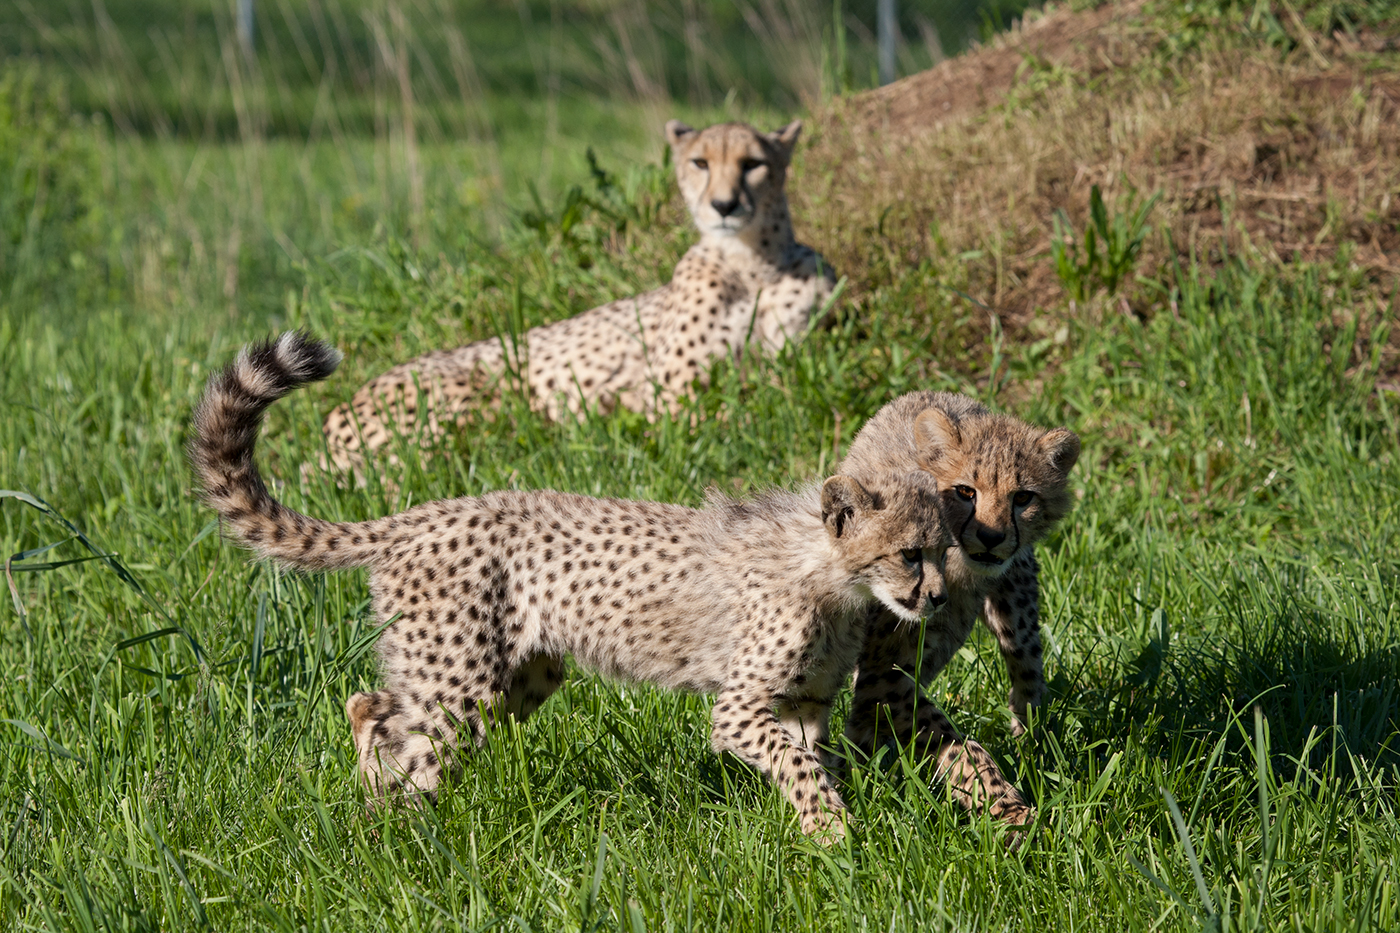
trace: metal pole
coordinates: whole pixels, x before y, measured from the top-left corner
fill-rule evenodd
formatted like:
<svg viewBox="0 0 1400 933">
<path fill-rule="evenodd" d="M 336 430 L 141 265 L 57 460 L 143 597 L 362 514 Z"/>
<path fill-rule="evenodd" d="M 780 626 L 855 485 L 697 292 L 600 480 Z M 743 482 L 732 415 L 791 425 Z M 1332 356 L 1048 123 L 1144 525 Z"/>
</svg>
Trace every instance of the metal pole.
<svg viewBox="0 0 1400 933">
<path fill-rule="evenodd" d="M 878 0 L 877 9 L 878 67 L 879 82 L 883 86 L 895 80 L 896 74 L 896 45 L 897 23 L 896 0 Z"/>
<path fill-rule="evenodd" d="M 250 59 L 254 56 L 254 0 L 237 0 L 237 22 L 236 29 L 239 43 L 246 57 Z"/>
</svg>

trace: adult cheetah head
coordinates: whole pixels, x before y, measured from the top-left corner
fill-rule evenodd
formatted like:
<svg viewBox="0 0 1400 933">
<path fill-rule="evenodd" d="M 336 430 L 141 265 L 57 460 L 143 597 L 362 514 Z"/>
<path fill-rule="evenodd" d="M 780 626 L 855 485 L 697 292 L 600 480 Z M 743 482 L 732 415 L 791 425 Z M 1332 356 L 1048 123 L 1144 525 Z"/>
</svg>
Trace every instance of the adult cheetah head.
<svg viewBox="0 0 1400 933">
<path fill-rule="evenodd" d="M 1066 428 L 1043 430 L 1011 417 L 988 412 L 960 418 L 940 408 L 928 408 L 914 420 L 914 435 L 921 467 L 932 475 L 940 489 L 945 520 L 960 550 L 964 565 L 976 575 L 999 576 L 1018 552 L 1033 545 L 1069 512 L 1072 498 L 1068 488 L 1068 475 L 1080 453 L 1080 438 Z"/>
<path fill-rule="evenodd" d="M 822 487 L 822 518 L 829 535 L 858 588 L 892 611 L 899 618 L 912 623 L 946 604 L 948 593 L 944 575 L 946 555 L 952 541 L 943 523 L 934 480 L 925 473 L 915 472 L 877 498 L 854 478 L 837 475 L 826 480 Z"/>
<path fill-rule="evenodd" d="M 786 171 L 803 124 L 797 120 L 771 133 L 764 134 L 742 123 L 717 124 L 699 131 L 675 119 L 665 125 L 665 135 L 673 153 L 680 190 L 700 231 L 705 235 L 734 236 L 750 228 L 761 228 L 770 210 L 782 203 Z"/>
</svg>

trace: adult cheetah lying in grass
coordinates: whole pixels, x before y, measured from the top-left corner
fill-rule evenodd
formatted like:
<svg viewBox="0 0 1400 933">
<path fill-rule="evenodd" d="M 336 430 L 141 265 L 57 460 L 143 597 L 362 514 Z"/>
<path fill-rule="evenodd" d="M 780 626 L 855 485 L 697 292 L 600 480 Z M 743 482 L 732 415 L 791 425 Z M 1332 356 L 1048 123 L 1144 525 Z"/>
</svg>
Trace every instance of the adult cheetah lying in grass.
<svg viewBox="0 0 1400 933">
<path fill-rule="evenodd" d="M 411 791 L 433 796 L 461 733 L 481 743 L 497 716 L 527 717 L 560 685 L 565 655 L 604 674 L 715 695 L 711 737 L 714 750 L 731 752 L 777 782 L 799 813 L 803 831 L 836 839 L 845 833 L 845 808 L 819 758 L 834 696 L 851 675 L 873 605 L 913 629 L 946 600 L 942 571 L 948 545 L 932 479 L 916 470 L 905 484 L 887 482 L 877 502 L 858 481 L 842 476 L 792 493 L 774 491 L 744 502 L 715 496 L 704 509 L 537 491 L 503 491 L 422 505 L 393 516 L 357 523 L 328 522 L 299 514 L 271 498 L 256 468 L 252 453 L 265 408 L 295 387 L 327 376 L 340 361 L 336 350 L 290 332 L 275 341 L 245 349 L 229 367 L 212 378 L 195 414 L 190 454 L 206 502 L 218 511 L 234 539 L 285 566 L 313 571 L 368 566 L 375 614 L 388 625 L 377 644 L 387 684 L 379 692 L 355 694 L 347 704 L 362 775 L 376 799 Z"/>
<path fill-rule="evenodd" d="M 795 241 L 784 186 L 792 152 L 802 126 L 799 120 L 769 134 L 735 122 L 696 130 L 673 119 L 664 129 L 673 153 L 678 184 L 702 238 L 679 261 L 668 284 L 638 296 L 614 301 L 574 317 L 525 332 L 519 366 L 535 405 L 554 420 L 587 407 L 608 410 L 619 404 L 640 411 L 671 405 L 697 380 L 705 380 L 711 358 L 754 350 L 774 352 L 789 339 L 805 336 L 812 315 L 823 307 L 834 286 L 834 274 L 814 250 Z M 507 363 L 504 341 L 492 338 L 452 350 L 433 352 L 390 369 L 359 389 L 351 401 L 332 410 L 323 427 L 333 464 L 340 469 L 361 468 L 364 453 L 387 444 L 396 432 L 410 437 L 420 425 L 433 438 L 474 408 L 494 398 Z"/>
<path fill-rule="evenodd" d="M 1039 703 L 1045 691 L 1038 610 L 1038 568 L 1033 547 L 1069 512 L 1068 474 L 1080 454 L 1079 438 L 1067 429 L 1042 430 L 1010 416 L 995 414 L 971 398 L 947 393 L 914 392 L 886 404 L 853 439 L 840 471 L 874 492 L 904 484 L 911 469 L 925 471 L 937 482 L 945 521 L 956 542 L 947 559 L 948 608 L 927 624 L 923 641 L 895 615 L 884 612 L 870 624 L 860 660 L 846 736 L 869 755 L 883 741 L 913 742 L 922 753 L 932 757 L 965 806 L 987 806 L 993 815 L 1014 824 L 1028 822 L 1033 813 L 1020 793 L 1006 781 L 992 758 L 979 743 L 962 738 L 939 708 L 919 694 L 964 642 L 979 613 L 996 638 L 1011 676 L 1010 704 L 1014 734 L 1022 735 L 1029 707 Z"/>
</svg>

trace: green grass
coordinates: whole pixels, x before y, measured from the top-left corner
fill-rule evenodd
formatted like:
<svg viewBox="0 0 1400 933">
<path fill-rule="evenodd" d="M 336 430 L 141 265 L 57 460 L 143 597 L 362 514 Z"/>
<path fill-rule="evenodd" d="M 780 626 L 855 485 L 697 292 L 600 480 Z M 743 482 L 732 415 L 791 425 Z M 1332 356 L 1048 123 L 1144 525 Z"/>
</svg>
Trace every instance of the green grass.
<svg viewBox="0 0 1400 933">
<path fill-rule="evenodd" d="M 350 490 L 299 468 L 320 453 L 320 418 L 371 374 L 422 351 L 560 317 L 660 281 L 689 242 L 665 171 L 604 157 L 605 185 L 580 162 L 560 169 L 568 186 L 507 204 L 493 233 L 470 229 L 463 150 L 424 147 L 425 217 L 406 212 L 389 136 L 347 134 L 343 141 L 143 139 L 70 117 L 74 102 L 21 65 L 7 71 L 0 125 L 0 487 L 43 500 L 0 496 L 0 557 L 16 556 L 0 628 L 0 926 L 17 929 L 996 930 L 1385 930 L 1400 923 L 1400 473 L 1396 386 L 1383 354 L 1396 311 L 1346 264 L 1276 266 L 1250 254 L 1168 264 L 1131 280 L 1133 315 L 1104 299 L 1044 308 L 1048 337 L 1033 343 L 943 341 L 966 321 L 950 259 L 891 265 L 839 306 L 838 323 L 772 361 L 720 366 L 690 412 L 654 423 L 628 413 L 549 425 L 511 399 L 497 417 L 480 417 L 429 460 L 409 456 L 391 483 Z M 434 498 L 515 486 L 699 503 L 709 485 L 737 492 L 825 474 L 860 423 L 896 394 L 914 388 L 962 389 L 1041 424 L 1068 424 L 1083 437 L 1076 511 L 1042 552 L 1050 704 L 1032 739 L 1012 740 L 1004 707 L 1007 683 L 993 640 L 979 629 L 931 691 L 960 727 L 986 744 L 1040 807 L 1035 831 L 1013 852 L 994 822 L 964 813 L 920 763 L 895 753 L 854 772 L 844 792 L 858 819 L 849 843 L 826 851 L 801 838 L 786 802 L 747 768 L 709 753 L 706 700 L 606 682 L 581 671 L 529 722 L 500 730 L 430 812 L 365 814 L 342 701 L 376 682 L 364 575 L 280 575 L 227 543 L 192 494 L 183 448 L 191 408 L 209 374 L 246 341 L 286 326 L 308 326 L 351 353 L 338 375 L 273 407 L 259 454 L 287 504 L 331 519 L 361 519 Z"/>
<path fill-rule="evenodd" d="M 706 702 L 579 676 L 527 724 L 502 731 L 430 814 L 364 815 L 341 702 L 374 681 L 363 576 L 280 576 L 221 541 L 192 497 L 181 446 L 190 407 L 206 376 L 241 340 L 209 321 L 93 318 L 79 332 L 32 319 L 5 326 L 0 471 L 6 485 L 40 495 L 131 570 L 160 612 L 101 561 L 14 575 L 29 630 L 11 613 L 4 633 L 3 909 L 13 922 L 46 928 L 308 927 L 762 929 L 933 928 L 1192 929 L 1208 908 L 1242 928 L 1349 929 L 1354 918 L 1381 930 L 1397 923 L 1398 530 L 1393 395 L 1377 394 L 1369 363 L 1322 350 L 1344 292 L 1315 269 L 1280 277 L 1236 263 L 1209 281 L 1169 281 L 1178 314 L 1074 326 L 1027 417 L 1074 425 L 1086 440 L 1077 513 L 1045 551 L 1045 602 L 1053 696 L 1049 724 L 1029 743 L 1010 740 L 1002 704 L 1006 683 L 993 644 L 979 633 L 935 685 L 935 696 L 967 731 L 986 740 L 1040 804 L 1040 828 L 1013 854 L 994 824 L 965 816 L 917 764 L 897 757 L 856 773 L 848 792 L 860 824 L 848 847 L 825 853 L 800 839 L 783 799 L 746 769 L 708 753 Z M 301 483 L 295 466 L 317 452 L 319 416 L 354 380 L 302 393 L 274 409 L 263 449 L 288 504 L 333 518 L 361 518 L 421 500 L 512 485 L 698 502 L 705 486 L 787 484 L 829 468 L 837 413 L 844 433 L 910 382 L 907 362 L 918 350 L 883 316 L 822 332 L 770 365 L 720 370 L 694 425 L 623 415 L 549 426 L 517 407 L 462 434 L 448 456 L 409 464 L 396 489 L 342 490 L 320 476 Z M 66 528 L 10 498 L 0 505 L 6 554 L 67 539 Z M 1179 803 L 1210 899 L 1200 896 L 1163 789 Z M 326 320 L 332 297 L 292 302 L 286 324 Z M 1024 353 L 1009 360 L 1012 384 L 1038 365 Z M 72 542 L 33 560 L 83 556 Z"/>
</svg>

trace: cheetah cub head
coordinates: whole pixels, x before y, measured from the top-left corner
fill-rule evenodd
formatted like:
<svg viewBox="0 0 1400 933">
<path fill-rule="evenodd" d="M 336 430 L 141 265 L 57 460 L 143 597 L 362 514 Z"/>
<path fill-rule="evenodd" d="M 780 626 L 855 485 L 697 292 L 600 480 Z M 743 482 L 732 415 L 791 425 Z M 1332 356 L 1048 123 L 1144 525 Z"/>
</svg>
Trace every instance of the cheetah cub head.
<svg viewBox="0 0 1400 933">
<path fill-rule="evenodd" d="M 785 205 L 784 188 L 786 171 L 803 124 L 799 120 L 771 133 L 764 134 L 745 124 L 728 123 L 697 130 L 675 119 L 665 124 L 665 136 L 671 147 L 681 193 L 702 235 L 732 237 L 748 230 L 761 229 L 765 221 Z"/>
<path fill-rule="evenodd" d="M 1068 475 L 1080 453 L 1078 436 L 1064 427 L 1045 431 L 1017 419 L 988 412 L 957 417 L 940 408 L 928 408 L 914 420 L 914 436 L 921 467 L 931 473 L 940 490 L 945 519 L 959 549 L 963 564 L 976 575 L 999 576 L 1018 552 L 1035 544 L 1069 512 L 1072 498 L 1068 486 Z"/>
<path fill-rule="evenodd" d="M 948 598 L 944 574 L 946 554 L 952 542 L 942 520 L 935 481 L 925 473 L 915 472 L 879 500 L 854 478 L 833 475 L 822 486 L 822 516 L 826 530 L 844 559 L 858 589 L 864 591 L 905 621 L 915 622 L 943 606 Z"/>
</svg>

